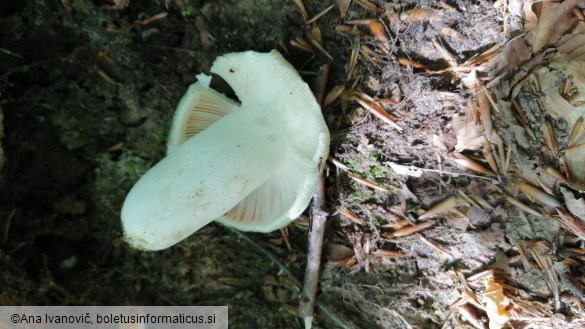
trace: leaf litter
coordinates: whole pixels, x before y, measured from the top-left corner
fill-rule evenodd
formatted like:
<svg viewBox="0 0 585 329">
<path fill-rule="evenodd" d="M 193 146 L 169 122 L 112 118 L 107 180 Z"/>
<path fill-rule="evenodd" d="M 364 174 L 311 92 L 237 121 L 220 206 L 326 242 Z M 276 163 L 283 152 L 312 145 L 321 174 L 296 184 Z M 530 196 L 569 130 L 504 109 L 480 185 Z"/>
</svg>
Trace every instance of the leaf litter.
<svg viewBox="0 0 585 329">
<path fill-rule="evenodd" d="M 308 79 L 318 74 L 322 63 L 332 62 L 324 110 L 333 138 L 326 195 L 331 216 L 328 221 L 318 300 L 354 327 L 393 328 L 583 328 L 584 197 L 585 184 L 583 114 L 585 99 L 583 1 L 429 1 L 338 0 L 329 2 L 293 0 L 281 7 L 279 0 L 234 2 L 208 2 L 197 14 L 196 31 L 186 30 L 196 41 L 173 34 L 166 45 L 194 57 L 196 61 L 178 60 L 183 57 L 165 52 L 188 82 L 195 62 L 202 68 L 216 53 L 256 48 L 281 50 Z M 145 276 L 135 277 L 163 288 L 153 291 L 144 288 L 145 297 L 163 292 L 165 287 L 189 287 L 176 294 L 172 288 L 154 300 L 168 304 L 184 304 L 199 300 L 212 300 L 251 305 L 265 299 L 280 306 L 279 325 L 300 329 L 297 319 L 299 287 L 291 273 L 302 273 L 308 219 L 305 215 L 281 233 L 253 238 L 268 240 L 268 246 L 283 260 L 279 267 L 266 266 L 246 249 L 233 252 L 211 251 L 211 245 L 238 246 L 231 236 L 215 226 L 170 252 L 179 255 L 156 276 L 157 264 L 136 257 Z M 164 23 L 178 28 L 176 7 L 165 16 L 155 14 L 130 26 L 133 33 L 157 33 L 142 25 Z M 74 197 L 54 204 L 55 213 L 85 217 L 92 207 L 68 207 L 81 202 Z M 275 12 L 284 13 L 285 33 L 268 33 L 258 24 Z M 331 323 L 322 309 L 316 308 L 314 327 L 332 328 L 344 323 Z M 126 176 L 101 168 L 97 178 L 116 177 L 125 185 L 131 184 Z M 107 49 L 101 56 L 103 63 L 126 57 Z M 71 274 L 100 284 L 94 287 L 109 286 L 77 269 Z M 58 288 L 65 281 L 47 271 L 47 282 Z M 275 272 L 263 277 L 242 281 L 242 273 L 264 273 Z M 237 11 L 245 2 L 261 18 Z M 118 193 L 100 193 L 113 204 L 120 203 Z M 523 29 L 516 29 L 510 17 L 524 17 Z M 259 297 L 250 290 L 258 280 L 264 286 Z M 112 69 L 96 71 L 105 82 L 110 78 Z M 117 0 L 128 8 L 119 14 L 134 15 L 133 5 Z M 141 163 L 155 156 L 149 153 L 132 157 Z M 120 287 L 139 287 L 145 283 L 121 281 Z M 237 307 L 229 313 L 243 320 L 243 307 Z M 200 43 L 205 52 L 192 52 L 190 42 Z M 165 86 L 177 80 L 172 69 L 164 82 Z M 157 89 L 144 104 L 165 94 Z M 179 8 L 192 9 L 184 0 L 175 2 Z M 117 233 L 116 228 L 106 227 L 108 239 Z M 48 288 L 52 294 L 63 294 L 67 289 Z M 256 328 L 270 326 L 258 316 Z M 112 169 L 121 163 L 105 156 Z M 139 300 L 131 288 L 127 301 Z M 158 110 L 153 118 L 157 122 L 165 122 Z M 97 289 L 83 295 L 96 299 Z M 176 48 L 179 40 L 187 42 L 184 49 Z M 64 57 L 58 63 L 71 63 L 71 57 Z M 121 243 L 117 240 L 114 252 L 119 253 Z M 91 91 L 108 95 L 101 87 Z M 234 327 L 251 326 L 247 323 L 235 323 Z M 191 19 L 179 16 L 183 25 Z"/>
<path fill-rule="evenodd" d="M 585 1 L 567 0 L 563 1 L 520 1 L 523 12 L 512 13 L 524 18 L 524 29 L 505 33 L 514 36 L 506 41 L 501 21 L 507 22 L 509 0 L 492 7 L 489 3 L 406 1 L 378 6 L 378 10 L 363 10 L 351 3 L 338 22 L 362 22 L 348 32 L 337 29 L 342 36 L 369 49 L 350 63 L 352 73 L 343 87 L 333 87 L 333 92 L 369 96 L 370 104 L 360 104 L 367 110 L 385 110 L 393 119 L 386 124 L 362 109 L 359 121 L 346 119 L 358 104 L 341 104 L 342 95 L 333 101 L 325 112 L 335 137 L 331 154 L 351 172 L 378 172 L 377 181 L 396 189 L 372 190 L 340 171 L 334 177 L 333 207 L 351 208 L 356 220 L 344 225 L 331 224 L 338 243 L 352 246 L 362 255 L 335 272 L 324 271 L 325 299 L 340 297 L 384 328 L 422 327 L 427 328 L 548 328 L 558 326 L 578 328 L 584 325 L 585 315 L 582 310 L 584 257 L 576 255 L 583 250 L 585 170 L 585 137 L 582 126 L 585 107 L 585 77 L 581 71 L 585 61 L 585 23 L 579 19 Z M 402 251 L 405 256 L 380 263 L 372 255 L 387 247 Z M 366 22 L 379 22 L 387 27 L 384 39 L 368 28 Z M 369 91 L 366 82 L 375 77 L 378 88 Z M 391 103 L 377 102 L 397 93 L 400 97 Z M 462 288 L 459 277 L 474 283 Z M 485 272 L 491 273 L 481 280 L 474 278 Z"/>
</svg>

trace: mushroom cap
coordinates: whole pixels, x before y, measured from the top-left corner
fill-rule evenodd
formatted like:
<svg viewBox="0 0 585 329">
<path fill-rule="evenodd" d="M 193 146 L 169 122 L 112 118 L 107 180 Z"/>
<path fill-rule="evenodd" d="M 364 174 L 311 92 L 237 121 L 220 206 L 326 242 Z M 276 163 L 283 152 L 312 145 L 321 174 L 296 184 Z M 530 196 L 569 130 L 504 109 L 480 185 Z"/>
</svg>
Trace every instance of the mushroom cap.
<svg viewBox="0 0 585 329">
<path fill-rule="evenodd" d="M 263 53 L 249 52 L 227 54 L 216 59 L 210 70 L 228 83 L 240 100 L 241 105 L 210 88 L 210 76 L 198 75 L 198 82 L 192 85 L 178 106 L 170 133 L 166 157 L 141 178 L 129 194 L 122 210 L 122 219 L 126 240 L 136 247 L 153 250 L 165 248 L 180 241 L 213 220 L 244 231 L 269 232 L 286 226 L 305 210 L 320 178 L 329 147 L 329 133 L 318 104 L 309 88 L 296 71 L 277 51 Z"/>
<path fill-rule="evenodd" d="M 218 75 L 228 83 L 243 105 L 252 102 L 266 106 L 273 112 L 282 118 L 285 134 L 288 138 L 286 158 L 279 170 L 264 183 L 224 215 L 217 218 L 219 223 L 245 231 L 270 232 L 285 226 L 300 216 L 310 201 L 321 174 L 329 149 L 329 132 L 322 115 L 321 109 L 310 89 L 290 63 L 284 59 L 278 51 L 273 50 L 269 53 L 260 53 L 252 51 L 226 54 L 216 59 L 210 71 Z M 198 75 L 199 82 L 190 88 L 197 96 L 186 102 L 190 111 L 177 111 L 170 136 L 182 136 L 178 138 L 169 139 L 168 147 L 169 153 L 183 141 L 195 135 L 180 127 L 186 124 L 203 128 L 206 123 L 210 123 L 208 112 L 226 115 L 233 112 L 235 102 L 209 88 L 210 79 L 203 75 Z M 213 98 L 217 101 L 205 103 L 204 110 L 194 99 Z M 208 107 L 215 107 L 212 112 Z M 209 106 L 212 102 L 217 106 Z"/>
</svg>

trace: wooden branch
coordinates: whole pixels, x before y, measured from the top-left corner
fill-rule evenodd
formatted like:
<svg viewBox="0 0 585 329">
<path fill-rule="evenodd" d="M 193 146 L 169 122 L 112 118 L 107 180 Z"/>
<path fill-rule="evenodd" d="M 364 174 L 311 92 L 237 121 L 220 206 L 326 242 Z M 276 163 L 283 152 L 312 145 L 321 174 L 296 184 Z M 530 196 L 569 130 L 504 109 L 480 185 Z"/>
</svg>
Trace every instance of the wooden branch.
<svg viewBox="0 0 585 329">
<path fill-rule="evenodd" d="M 301 294 L 299 310 L 299 315 L 304 319 L 305 329 L 312 329 L 313 313 L 316 302 L 316 294 L 318 286 L 322 251 L 323 239 L 325 228 L 325 224 L 328 214 L 324 209 L 325 201 L 325 196 L 324 179 L 322 176 L 314 193 L 310 211 L 312 219 L 310 232 L 308 238 L 308 256 L 303 287 Z M 314 80 L 312 84 L 312 90 L 319 105 L 322 106 L 325 96 L 325 92 L 330 70 L 330 64 L 324 64 L 321 68 L 319 74 Z"/>
<path fill-rule="evenodd" d="M 309 240 L 308 257 L 303 288 L 301 296 L 301 302 L 299 310 L 300 315 L 304 320 L 306 329 L 312 328 L 313 312 L 315 304 L 316 294 L 318 286 L 323 242 L 325 227 L 325 223 L 328 216 L 327 212 L 323 210 L 324 204 L 324 179 L 322 178 L 313 197 L 313 202 L 311 208 L 312 222 L 309 234 Z"/>
</svg>

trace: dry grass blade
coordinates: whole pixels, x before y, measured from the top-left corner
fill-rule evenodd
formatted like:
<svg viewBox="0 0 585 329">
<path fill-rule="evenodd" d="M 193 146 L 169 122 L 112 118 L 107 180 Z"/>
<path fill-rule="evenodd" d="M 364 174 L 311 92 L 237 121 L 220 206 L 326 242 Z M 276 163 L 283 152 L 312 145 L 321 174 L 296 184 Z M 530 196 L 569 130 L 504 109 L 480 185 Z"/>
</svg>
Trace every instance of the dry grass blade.
<svg viewBox="0 0 585 329">
<path fill-rule="evenodd" d="M 460 189 L 457 189 L 458 194 L 470 204 L 480 209 L 481 209 L 485 208 L 466 194 L 465 193 L 465 192 Z"/>
<path fill-rule="evenodd" d="M 573 84 L 573 78 L 570 76 L 566 78 L 560 88 L 559 93 L 561 96 L 566 97 L 570 92 L 572 88 Z"/>
<path fill-rule="evenodd" d="M 454 195 L 443 200 L 432 207 L 419 216 L 418 219 L 421 220 L 429 219 L 443 213 L 453 210 L 457 205 L 457 199 Z"/>
<path fill-rule="evenodd" d="M 349 256 L 347 257 L 335 260 L 330 261 L 329 263 L 335 266 L 340 267 L 350 267 L 356 264 L 357 262 L 357 258 L 356 260 L 355 256 Z"/>
<path fill-rule="evenodd" d="M 371 113 L 396 129 L 400 131 L 404 130 L 396 123 L 394 118 L 389 114 L 377 103 L 369 96 L 363 93 L 356 92 L 352 95 L 352 99 L 356 101 L 363 107 Z"/>
<path fill-rule="evenodd" d="M 425 229 L 431 227 L 436 222 L 432 221 L 428 221 L 420 224 L 405 227 L 401 229 L 399 229 L 393 232 L 391 232 L 384 234 L 384 237 L 388 239 L 393 238 L 407 236 Z"/>
<path fill-rule="evenodd" d="M 96 69 L 97 74 L 106 82 L 110 84 L 115 85 L 116 83 L 110 76 L 103 71 L 99 69 Z"/>
<path fill-rule="evenodd" d="M 402 252 L 398 251 L 387 250 L 385 249 L 378 249 L 373 252 L 373 255 L 377 256 L 388 257 L 400 257 L 405 256 L 407 255 Z"/>
<path fill-rule="evenodd" d="M 482 53 L 477 55 L 473 56 L 461 65 L 464 66 L 478 66 L 497 57 L 501 52 L 501 46 L 500 44 L 496 44 L 496 45 Z"/>
<path fill-rule="evenodd" d="M 334 5 L 331 5 L 316 15 L 312 18 L 307 21 L 306 24 L 310 24 L 317 21 L 320 18 L 326 14 L 332 9 L 334 8 Z"/>
<path fill-rule="evenodd" d="M 438 10 L 432 9 L 427 9 L 422 8 L 416 9 L 408 10 L 402 13 L 401 13 L 399 17 L 401 21 L 409 23 L 418 22 L 431 19 L 440 17 L 442 16 L 442 12 Z"/>
<path fill-rule="evenodd" d="M 492 176 L 496 176 L 494 172 L 486 168 L 482 165 L 458 152 L 453 152 L 447 157 L 452 161 L 458 165 L 465 168 L 485 175 Z"/>
<path fill-rule="evenodd" d="M 559 222 L 568 230 L 574 234 L 581 239 L 585 240 L 585 228 L 581 222 L 577 219 L 570 213 L 564 209 L 560 208 L 557 208 L 557 213 L 559 217 Z"/>
<path fill-rule="evenodd" d="M 542 214 L 528 206 L 516 199 L 510 196 L 505 195 L 505 197 L 507 201 L 518 208 L 523 211 L 531 214 L 538 217 L 542 217 Z"/>
<path fill-rule="evenodd" d="M 439 52 L 445 61 L 447 61 L 451 67 L 458 67 L 458 62 L 456 58 L 444 47 L 442 43 L 443 42 L 440 38 L 436 38 L 432 40 L 435 47 Z"/>
<path fill-rule="evenodd" d="M 390 50 L 388 43 L 389 39 L 389 36 L 383 23 L 378 20 L 372 20 L 369 25 L 370 30 L 372 34 L 380 44 L 381 48 L 381 51 L 385 54 L 389 54 L 389 50 Z"/>
<path fill-rule="evenodd" d="M 317 43 L 322 44 L 323 42 L 322 34 L 319 25 L 316 23 L 310 23 L 309 26 L 308 31 L 309 39 L 312 39 L 316 41 Z"/>
<path fill-rule="evenodd" d="M 375 19 L 357 19 L 353 20 L 345 21 L 345 24 L 354 25 L 368 25 Z"/>
<path fill-rule="evenodd" d="M 163 12 L 161 13 L 160 13 L 150 17 L 143 20 L 137 21 L 136 24 L 144 26 L 152 23 L 156 21 L 164 18 L 168 16 L 168 14 L 167 12 Z"/>
<path fill-rule="evenodd" d="M 410 60 L 410 59 L 402 57 L 398 57 L 398 60 L 399 64 L 406 66 L 411 66 L 411 67 L 420 69 L 421 68 L 425 68 L 426 66 L 424 64 Z"/>
<path fill-rule="evenodd" d="M 552 125 L 548 121 L 544 121 L 543 125 L 542 126 L 543 131 L 543 135 L 548 146 L 552 153 L 554 158 L 558 158 L 558 149 L 557 142 Z"/>
<path fill-rule="evenodd" d="M 369 22 L 369 27 L 371 32 L 377 40 L 381 42 L 385 42 L 389 41 L 389 38 L 384 25 L 378 20 L 371 20 L 370 24 Z"/>
<path fill-rule="evenodd" d="M 320 43 L 320 42 L 311 36 L 310 39 L 311 44 L 316 48 L 324 55 L 329 59 L 332 61 L 334 61 L 333 57 L 328 53 Z"/>
<path fill-rule="evenodd" d="M 352 26 L 346 25 L 336 25 L 334 30 L 337 32 L 348 33 L 352 32 L 354 28 Z"/>
<path fill-rule="evenodd" d="M 564 155 L 561 159 L 561 160 L 565 174 L 567 178 L 567 180 L 572 181 L 573 179 L 573 174 L 570 166 L 567 160 L 567 157 L 565 156 Z"/>
<path fill-rule="evenodd" d="M 344 207 L 343 207 L 339 209 L 339 213 L 344 217 L 348 219 L 354 223 L 359 225 L 364 226 L 367 224 L 354 213 L 348 209 Z"/>
<path fill-rule="evenodd" d="M 337 159 L 329 155 L 328 160 L 329 161 L 334 164 L 337 168 L 347 171 L 349 169 L 347 166 Z"/>
<path fill-rule="evenodd" d="M 499 169 L 497 163 L 497 162 L 493 153 L 493 151 L 489 142 L 485 142 L 484 145 L 483 150 L 483 154 L 489 165 L 492 171 L 497 174 L 499 173 Z M 500 159 L 500 161 L 505 161 L 504 159 Z"/>
<path fill-rule="evenodd" d="M 352 50 L 349 63 L 348 68 L 347 80 L 351 80 L 351 78 L 353 75 L 356 66 L 360 51 L 360 39 L 356 37 L 356 40 L 352 47 Z"/>
<path fill-rule="evenodd" d="M 493 135 L 493 125 L 491 119 L 491 105 L 488 97 L 484 91 L 482 87 L 481 82 L 477 81 L 480 85 L 476 90 L 476 96 L 478 104 L 478 108 L 481 122 L 484 127 L 485 131 L 485 135 L 489 138 Z"/>
<path fill-rule="evenodd" d="M 573 145 L 566 148 L 560 150 L 561 153 L 565 153 L 574 151 L 579 150 L 584 146 L 585 146 L 585 143 L 581 143 L 579 144 Z"/>
<path fill-rule="evenodd" d="M 377 14 L 377 8 L 376 4 L 369 2 L 371 1 L 365 0 L 355 0 L 355 3 L 361 6 L 373 14 Z"/>
<path fill-rule="evenodd" d="M 522 263 L 524 268 L 524 270 L 528 271 L 529 270 L 532 268 L 531 263 L 528 258 L 526 251 L 526 249 L 523 243 L 518 243 L 516 247 L 521 258 Z"/>
<path fill-rule="evenodd" d="M 581 117 L 577 119 L 572 128 L 570 134 L 568 138 L 568 144 L 570 145 L 574 143 L 580 133 L 581 133 L 583 126 L 584 119 L 585 118 Z"/>
<path fill-rule="evenodd" d="M 480 309 L 483 309 L 483 306 L 480 301 L 478 297 L 472 289 L 470 288 L 466 278 L 465 277 L 462 273 L 458 272 L 457 274 L 467 301 L 473 305 Z"/>
<path fill-rule="evenodd" d="M 557 274 L 553 268 L 553 264 L 552 260 L 550 256 L 547 256 L 540 250 L 532 248 L 531 252 L 535 260 L 540 268 L 547 273 L 552 283 L 552 288 L 555 299 L 555 309 L 560 309 L 559 286 L 559 279 Z"/>
<path fill-rule="evenodd" d="M 556 179 L 562 182 L 567 182 L 567 179 L 559 172 L 554 168 L 549 166 L 545 168 L 545 172 L 546 172 L 552 176 Z"/>
<path fill-rule="evenodd" d="M 371 181 L 351 173 L 348 173 L 348 176 L 357 182 L 373 189 L 385 192 L 389 192 L 387 191 L 389 190 Z"/>
<path fill-rule="evenodd" d="M 417 237 L 424 243 L 440 254 L 442 254 L 452 259 L 456 259 L 454 257 L 443 248 L 437 245 L 419 234 L 417 234 Z"/>
<path fill-rule="evenodd" d="M 363 57 L 367 60 L 376 65 L 381 66 L 383 65 L 384 61 L 384 59 L 377 53 L 365 45 L 361 45 L 360 48 L 360 52 Z"/>
<path fill-rule="evenodd" d="M 536 140 L 536 137 L 533 131 L 531 130 L 529 122 L 523 110 L 519 104 L 514 100 L 513 99 L 512 103 L 516 113 L 516 117 L 521 126 L 523 127 L 530 137 L 534 140 Z"/>
<path fill-rule="evenodd" d="M 352 0 L 338 0 L 338 6 L 340 13 L 340 18 L 345 18 L 346 16 Z"/>
<path fill-rule="evenodd" d="M 302 38 L 301 37 L 297 37 L 294 39 L 290 40 L 290 44 L 294 47 L 299 49 L 303 51 L 309 52 L 313 52 L 313 49 L 309 43 Z"/>
<path fill-rule="evenodd" d="M 328 107 L 332 104 L 340 97 L 345 90 L 345 86 L 343 85 L 338 85 L 333 88 L 326 96 L 323 105 L 324 109 Z"/>
<path fill-rule="evenodd" d="M 525 194 L 530 197 L 542 204 L 546 206 L 555 207 L 553 208 L 561 207 L 561 205 L 554 197 L 538 188 L 535 187 L 525 182 L 518 182 L 518 189 Z"/>
<path fill-rule="evenodd" d="M 294 3 L 297 9 L 301 14 L 305 20 L 306 22 L 308 18 L 308 14 L 302 0 L 293 0 Z"/>
</svg>

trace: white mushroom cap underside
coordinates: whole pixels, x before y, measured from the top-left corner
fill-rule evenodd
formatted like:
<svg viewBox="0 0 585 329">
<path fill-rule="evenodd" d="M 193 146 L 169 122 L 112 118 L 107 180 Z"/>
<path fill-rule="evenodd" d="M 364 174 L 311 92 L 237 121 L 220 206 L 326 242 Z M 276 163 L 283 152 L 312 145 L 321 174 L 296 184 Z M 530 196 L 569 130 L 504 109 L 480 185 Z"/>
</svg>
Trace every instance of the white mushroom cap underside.
<svg viewBox="0 0 585 329">
<path fill-rule="evenodd" d="M 285 153 L 286 158 L 281 167 L 262 185 L 224 215 L 216 219 L 220 223 L 246 231 L 269 232 L 285 226 L 295 219 L 306 209 L 316 185 L 319 180 L 329 146 L 329 134 L 322 115 L 321 110 L 308 86 L 300 77 L 294 68 L 276 51 L 268 53 L 250 52 L 228 54 L 220 57 L 214 63 L 211 72 L 219 75 L 230 85 L 242 103 L 242 107 L 251 106 L 265 106 L 283 121 L 284 136 L 287 136 L 287 149 Z M 208 89 L 218 95 L 216 107 L 226 107 L 225 96 Z M 192 90 L 198 93 L 207 94 L 201 86 Z M 198 105 L 193 102 L 192 108 L 196 113 Z M 176 147 L 169 141 L 169 151 Z M 176 117 L 171 135 L 175 133 Z M 201 95 L 197 95 L 192 99 L 200 99 Z M 232 108 L 223 112 L 237 111 Z M 177 144 L 182 139 L 176 138 Z"/>
</svg>

